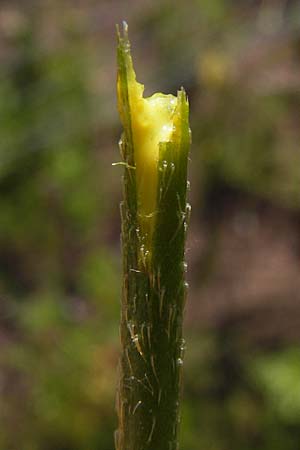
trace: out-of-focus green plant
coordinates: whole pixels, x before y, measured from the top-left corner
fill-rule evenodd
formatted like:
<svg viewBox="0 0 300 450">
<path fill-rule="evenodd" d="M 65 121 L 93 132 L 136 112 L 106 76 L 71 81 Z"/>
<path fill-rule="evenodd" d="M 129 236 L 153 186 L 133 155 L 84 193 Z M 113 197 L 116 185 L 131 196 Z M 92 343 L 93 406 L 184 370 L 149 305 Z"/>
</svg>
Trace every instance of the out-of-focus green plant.
<svg viewBox="0 0 300 450">
<path fill-rule="evenodd" d="M 43 450 L 109 450 L 113 449 L 115 371 L 118 348 L 117 336 L 120 267 L 119 260 L 119 172 L 109 166 L 115 152 L 114 144 L 120 132 L 115 102 L 113 29 L 124 7 L 118 2 L 86 2 L 79 7 L 76 2 L 2 2 L 0 17 L 0 211 L 0 449 Z M 267 2 L 212 0 L 173 2 L 161 0 L 141 7 L 137 0 L 126 13 L 134 29 L 145 82 L 149 89 L 158 85 L 175 93 L 181 82 L 188 90 L 192 113 L 193 145 L 191 172 L 195 210 L 191 235 L 191 278 L 195 287 L 199 279 L 199 291 L 191 290 L 190 308 L 202 307 L 202 288 L 213 282 L 215 295 L 211 297 L 211 309 L 220 289 L 220 279 L 214 279 L 214 269 L 224 257 L 216 237 L 225 230 L 217 220 L 207 256 L 202 254 L 202 230 L 207 226 L 207 210 L 217 216 L 221 205 L 230 222 L 231 210 L 222 202 L 227 191 L 235 193 L 245 209 L 250 195 L 252 206 L 272 204 L 282 220 L 298 226 L 300 173 L 299 130 L 299 1 Z M 189 346 L 185 366 L 181 443 L 185 450 L 209 449 L 214 450 L 296 450 L 300 441 L 300 423 L 296 395 L 292 398 L 298 374 L 297 351 L 284 341 L 261 356 L 261 349 L 237 347 L 244 335 L 243 321 L 232 327 L 232 341 L 220 334 L 219 325 L 213 321 L 208 338 L 192 320 L 194 333 L 188 336 Z M 241 298 L 246 309 L 248 299 Z M 202 267 L 199 275 L 198 256 Z M 257 298 L 262 307 L 264 298 Z"/>
<path fill-rule="evenodd" d="M 100 181 L 103 165 L 102 154 L 98 156 L 94 144 L 95 136 L 93 102 L 86 65 L 92 65 L 86 42 L 81 36 L 64 37 L 58 47 L 49 43 L 45 49 L 38 34 L 36 23 L 28 19 L 20 33 L 10 36 L 8 42 L 4 43 L 11 52 L 6 65 L 1 65 L 0 102 L 0 206 L 3 214 L 0 223 L 0 289 L 1 297 L 0 326 L 6 341 L 1 341 L 0 370 L 1 374 L 0 413 L 0 449 L 19 448 L 30 450 L 101 448 L 111 450 L 113 444 L 116 349 L 115 328 L 118 318 L 116 300 L 119 296 L 118 282 L 120 269 L 117 252 L 102 244 L 103 213 L 108 203 Z M 61 23 L 56 23 L 58 32 L 65 34 Z"/>
<path fill-rule="evenodd" d="M 274 412 L 276 416 L 288 424 L 298 424 L 300 419 L 300 357 L 299 350 L 295 348 L 288 349 L 272 355 L 264 355 L 258 356 L 252 367 L 253 374 L 255 382 L 262 388 L 265 398 Z"/>
</svg>

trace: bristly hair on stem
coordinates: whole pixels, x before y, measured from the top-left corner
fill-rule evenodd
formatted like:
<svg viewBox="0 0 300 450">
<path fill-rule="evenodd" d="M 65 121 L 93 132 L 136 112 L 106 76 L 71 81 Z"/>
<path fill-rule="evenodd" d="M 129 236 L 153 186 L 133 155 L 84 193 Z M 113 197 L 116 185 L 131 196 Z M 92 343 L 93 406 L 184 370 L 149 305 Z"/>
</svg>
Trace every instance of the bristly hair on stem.
<svg viewBox="0 0 300 450">
<path fill-rule="evenodd" d="M 117 405 L 119 427 L 116 433 L 116 450 L 178 450 L 179 403 L 183 360 L 185 345 L 182 333 L 183 314 L 187 287 L 185 280 L 186 265 L 184 261 L 186 232 L 191 208 L 186 202 L 187 188 L 187 164 L 190 145 L 189 108 L 184 88 L 179 89 L 177 97 L 158 93 L 148 98 L 143 97 L 144 86 L 136 81 L 130 50 L 127 24 L 123 23 L 122 33 L 117 27 L 118 45 L 118 79 L 117 86 L 119 111 L 124 130 L 120 142 L 120 149 L 124 167 L 123 184 L 123 199 L 121 206 L 123 270 L 123 287 L 120 328 L 122 348 Z"/>
</svg>

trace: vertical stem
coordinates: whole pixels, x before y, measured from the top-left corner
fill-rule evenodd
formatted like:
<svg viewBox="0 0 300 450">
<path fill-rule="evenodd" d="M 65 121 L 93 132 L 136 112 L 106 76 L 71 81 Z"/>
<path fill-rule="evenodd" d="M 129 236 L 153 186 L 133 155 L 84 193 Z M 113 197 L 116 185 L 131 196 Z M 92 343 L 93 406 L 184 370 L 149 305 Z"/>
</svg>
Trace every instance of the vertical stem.
<svg viewBox="0 0 300 450">
<path fill-rule="evenodd" d="M 120 146 L 124 165 L 124 199 L 121 205 L 123 268 L 123 291 L 120 329 L 122 348 L 117 406 L 119 418 L 119 427 L 116 433 L 116 450 L 176 450 L 178 446 L 179 400 L 184 349 L 185 345 L 182 335 L 182 325 L 183 311 L 186 293 L 184 253 L 185 238 L 190 207 L 186 205 L 187 175 L 187 162 L 190 143 L 190 136 L 188 120 L 188 103 L 183 89 L 178 92 L 176 113 L 174 117 L 174 131 L 170 142 L 159 143 L 159 159 L 157 163 L 157 172 L 158 176 L 155 218 L 150 248 L 144 246 L 145 240 L 141 233 L 139 213 L 139 195 L 137 187 L 134 143 L 131 118 L 135 111 L 131 111 L 128 87 L 128 67 L 131 62 L 127 30 L 125 27 L 123 37 L 118 32 L 118 49 L 119 107 L 124 128 Z"/>
</svg>

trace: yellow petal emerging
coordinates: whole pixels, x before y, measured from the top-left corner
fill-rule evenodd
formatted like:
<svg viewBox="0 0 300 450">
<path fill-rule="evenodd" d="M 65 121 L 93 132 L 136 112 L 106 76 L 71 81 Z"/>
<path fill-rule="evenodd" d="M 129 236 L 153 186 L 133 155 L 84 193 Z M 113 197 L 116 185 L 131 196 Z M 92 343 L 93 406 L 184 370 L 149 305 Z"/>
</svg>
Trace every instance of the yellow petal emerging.
<svg viewBox="0 0 300 450">
<path fill-rule="evenodd" d="M 174 128 L 174 116 L 177 105 L 177 98 L 172 95 L 168 95 L 157 93 L 148 98 L 143 98 L 144 86 L 137 82 L 130 54 L 128 54 L 127 69 L 128 96 L 131 116 L 131 124 L 135 163 L 138 198 L 138 210 L 141 232 L 147 242 L 151 237 L 156 209 L 158 174 L 159 143 L 171 141 Z M 120 85 L 117 90 L 120 91 Z"/>
</svg>

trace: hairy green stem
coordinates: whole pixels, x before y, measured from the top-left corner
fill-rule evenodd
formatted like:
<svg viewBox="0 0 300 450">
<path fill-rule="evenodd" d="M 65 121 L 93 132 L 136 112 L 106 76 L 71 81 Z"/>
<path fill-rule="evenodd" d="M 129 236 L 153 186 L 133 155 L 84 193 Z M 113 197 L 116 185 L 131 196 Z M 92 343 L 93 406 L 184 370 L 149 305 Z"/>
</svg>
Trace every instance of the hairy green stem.
<svg viewBox="0 0 300 450">
<path fill-rule="evenodd" d="M 155 165 L 157 180 L 155 191 L 155 211 L 149 215 L 143 215 L 142 201 L 137 174 L 136 158 L 137 152 L 133 123 L 135 112 L 129 84 L 132 68 L 132 64 L 126 24 L 121 35 L 118 31 L 118 90 L 119 108 L 124 129 L 120 144 L 124 167 L 124 199 L 121 205 L 123 268 L 123 291 L 120 333 L 121 331 L 122 353 L 120 367 L 120 377 L 117 400 L 119 427 L 116 433 L 116 450 L 177 450 L 178 444 L 179 404 L 183 358 L 185 343 L 182 334 L 183 313 L 186 294 L 184 251 L 186 231 L 189 217 L 190 207 L 186 203 L 187 181 L 187 163 L 190 144 L 190 133 L 188 119 L 188 103 L 183 88 L 178 92 L 176 110 L 172 113 L 173 131 L 168 141 L 159 143 Z M 148 219 L 152 225 L 144 226 Z M 152 229 L 148 234 L 144 231 Z"/>
</svg>

